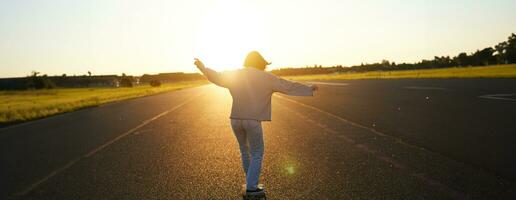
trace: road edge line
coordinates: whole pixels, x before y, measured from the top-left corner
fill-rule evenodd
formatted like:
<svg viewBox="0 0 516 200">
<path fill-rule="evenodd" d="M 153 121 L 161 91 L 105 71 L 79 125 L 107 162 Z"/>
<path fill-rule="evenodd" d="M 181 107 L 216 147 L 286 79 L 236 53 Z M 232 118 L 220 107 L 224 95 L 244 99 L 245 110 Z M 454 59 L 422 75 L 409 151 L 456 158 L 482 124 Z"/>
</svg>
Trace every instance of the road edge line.
<svg viewBox="0 0 516 200">
<path fill-rule="evenodd" d="M 32 191 L 40 185 L 56 175 L 60 173 L 69 168 L 78 162 L 93 155 L 98 152 L 110 145 L 130 134 L 153 121 L 162 117 L 176 110 L 185 105 L 202 96 L 204 94 L 200 94 L 195 96 L 188 99 L 184 102 L 174 107 L 151 118 L 146 120 L 139 125 L 125 132 L 111 140 L 97 147 L 80 157 L 73 159 L 64 165 L 52 171 L 47 175 L 40 179 L 35 182 L 28 187 L 24 189 L 19 192 L 14 193 L 10 198 L 14 198 L 24 196 Z"/>
</svg>

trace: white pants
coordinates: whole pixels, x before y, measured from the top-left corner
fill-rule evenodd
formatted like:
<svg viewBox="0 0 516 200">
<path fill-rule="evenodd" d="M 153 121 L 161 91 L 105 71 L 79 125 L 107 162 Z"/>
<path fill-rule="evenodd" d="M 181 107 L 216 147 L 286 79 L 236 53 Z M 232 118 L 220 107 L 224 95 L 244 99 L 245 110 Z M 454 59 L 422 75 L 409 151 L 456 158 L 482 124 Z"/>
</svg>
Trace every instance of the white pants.
<svg viewBox="0 0 516 200">
<path fill-rule="evenodd" d="M 243 168 L 246 175 L 246 186 L 248 190 L 253 190 L 257 189 L 261 168 L 264 150 L 263 133 L 262 129 L 261 122 L 256 120 L 249 120 L 231 119 L 231 125 L 234 133 L 238 141 L 241 154 Z"/>
</svg>

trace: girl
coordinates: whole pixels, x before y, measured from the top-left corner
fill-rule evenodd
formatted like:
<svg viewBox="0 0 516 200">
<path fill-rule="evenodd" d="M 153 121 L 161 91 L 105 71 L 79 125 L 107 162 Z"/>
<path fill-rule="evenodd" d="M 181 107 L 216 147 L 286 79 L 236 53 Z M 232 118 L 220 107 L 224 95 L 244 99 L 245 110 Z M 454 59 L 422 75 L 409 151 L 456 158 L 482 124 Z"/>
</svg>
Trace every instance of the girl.
<svg viewBox="0 0 516 200">
<path fill-rule="evenodd" d="M 242 160 L 243 168 L 246 175 L 246 194 L 262 193 L 263 189 L 258 187 L 258 185 L 264 149 L 263 135 L 261 121 L 271 121 L 271 97 L 274 92 L 280 92 L 288 95 L 303 96 L 313 96 L 314 91 L 319 88 L 315 85 L 306 85 L 296 82 L 285 80 L 265 71 L 266 66 L 270 64 L 256 51 L 252 51 L 247 56 L 244 62 L 244 68 L 220 73 L 206 67 L 199 59 L 195 59 L 194 63 L 209 81 L 219 86 L 227 88 L 229 90 L 233 100 L 230 118 L 233 131 L 239 144 Z"/>
</svg>

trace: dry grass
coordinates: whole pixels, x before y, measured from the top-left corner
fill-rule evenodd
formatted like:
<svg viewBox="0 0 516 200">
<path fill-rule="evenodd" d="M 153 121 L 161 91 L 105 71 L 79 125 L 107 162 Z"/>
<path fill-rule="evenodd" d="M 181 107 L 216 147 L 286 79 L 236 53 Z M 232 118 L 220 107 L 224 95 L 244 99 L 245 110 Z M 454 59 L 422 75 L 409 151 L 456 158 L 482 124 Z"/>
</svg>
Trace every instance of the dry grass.
<svg viewBox="0 0 516 200">
<path fill-rule="evenodd" d="M 164 84 L 160 87 L 140 86 L 132 88 L 89 88 L 67 89 L 34 90 L 30 91 L 0 91 L 0 124 L 7 124 L 15 122 L 20 122 L 35 119 L 66 112 L 72 111 L 83 108 L 126 99 L 145 96 L 178 89 L 193 87 L 206 84 L 206 81 L 190 81 L 188 82 L 181 82 Z"/>
<path fill-rule="evenodd" d="M 431 69 L 412 70 L 394 71 L 376 71 L 360 73 L 350 73 L 330 74 L 312 75 L 290 76 L 284 77 L 293 80 L 332 80 L 355 79 L 390 79 L 413 78 L 516 78 L 516 64 L 511 64 L 509 65 L 500 65 L 480 67 L 470 67 Z"/>
</svg>

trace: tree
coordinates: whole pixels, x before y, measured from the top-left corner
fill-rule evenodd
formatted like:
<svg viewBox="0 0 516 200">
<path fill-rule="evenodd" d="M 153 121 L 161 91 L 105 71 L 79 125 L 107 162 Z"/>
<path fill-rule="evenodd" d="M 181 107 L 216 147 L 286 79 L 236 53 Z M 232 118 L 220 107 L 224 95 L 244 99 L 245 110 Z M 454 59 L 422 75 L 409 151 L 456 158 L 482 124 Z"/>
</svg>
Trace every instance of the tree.
<svg viewBox="0 0 516 200">
<path fill-rule="evenodd" d="M 91 74 L 91 71 L 88 71 L 88 75 L 91 76 L 92 72 Z"/>
<path fill-rule="evenodd" d="M 482 49 L 484 50 L 477 50 L 472 56 L 474 65 L 485 65 L 494 64 L 495 60 L 495 59 L 494 55 L 493 57 L 494 49 L 490 47 L 486 48 Z"/>
<path fill-rule="evenodd" d="M 153 87 L 160 87 L 161 86 L 161 82 L 159 80 L 155 79 L 150 81 L 150 85 Z"/>
<path fill-rule="evenodd" d="M 40 72 L 32 71 L 30 76 L 25 84 L 27 89 L 48 89 L 55 88 L 56 86 L 48 77 L 46 74 L 39 76 Z"/>
<path fill-rule="evenodd" d="M 387 68 L 390 67 L 390 62 L 388 60 L 384 59 L 381 61 L 381 65 L 383 68 Z"/>
<path fill-rule="evenodd" d="M 507 62 L 508 63 L 516 63 L 516 34 L 513 33 L 508 39 L 506 48 L 505 49 L 505 54 Z"/>
<path fill-rule="evenodd" d="M 458 65 L 464 67 L 464 66 L 468 66 L 472 64 L 468 55 L 464 52 L 461 53 L 456 57 Z"/>
<path fill-rule="evenodd" d="M 509 44 L 505 41 L 500 43 L 496 45 L 495 44 L 496 56 L 497 64 L 507 64 L 506 51 L 508 45 Z"/>
<path fill-rule="evenodd" d="M 38 75 L 39 73 L 40 75 L 40 72 L 34 71 L 32 71 L 30 77 L 37 77 Z"/>
<path fill-rule="evenodd" d="M 122 73 L 122 77 L 120 81 L 120 86 L 125 87 L 133 87 L 133 78 L 129 76 L 125 76 L 127 75 L 124 73 Z"/>
</svg>

